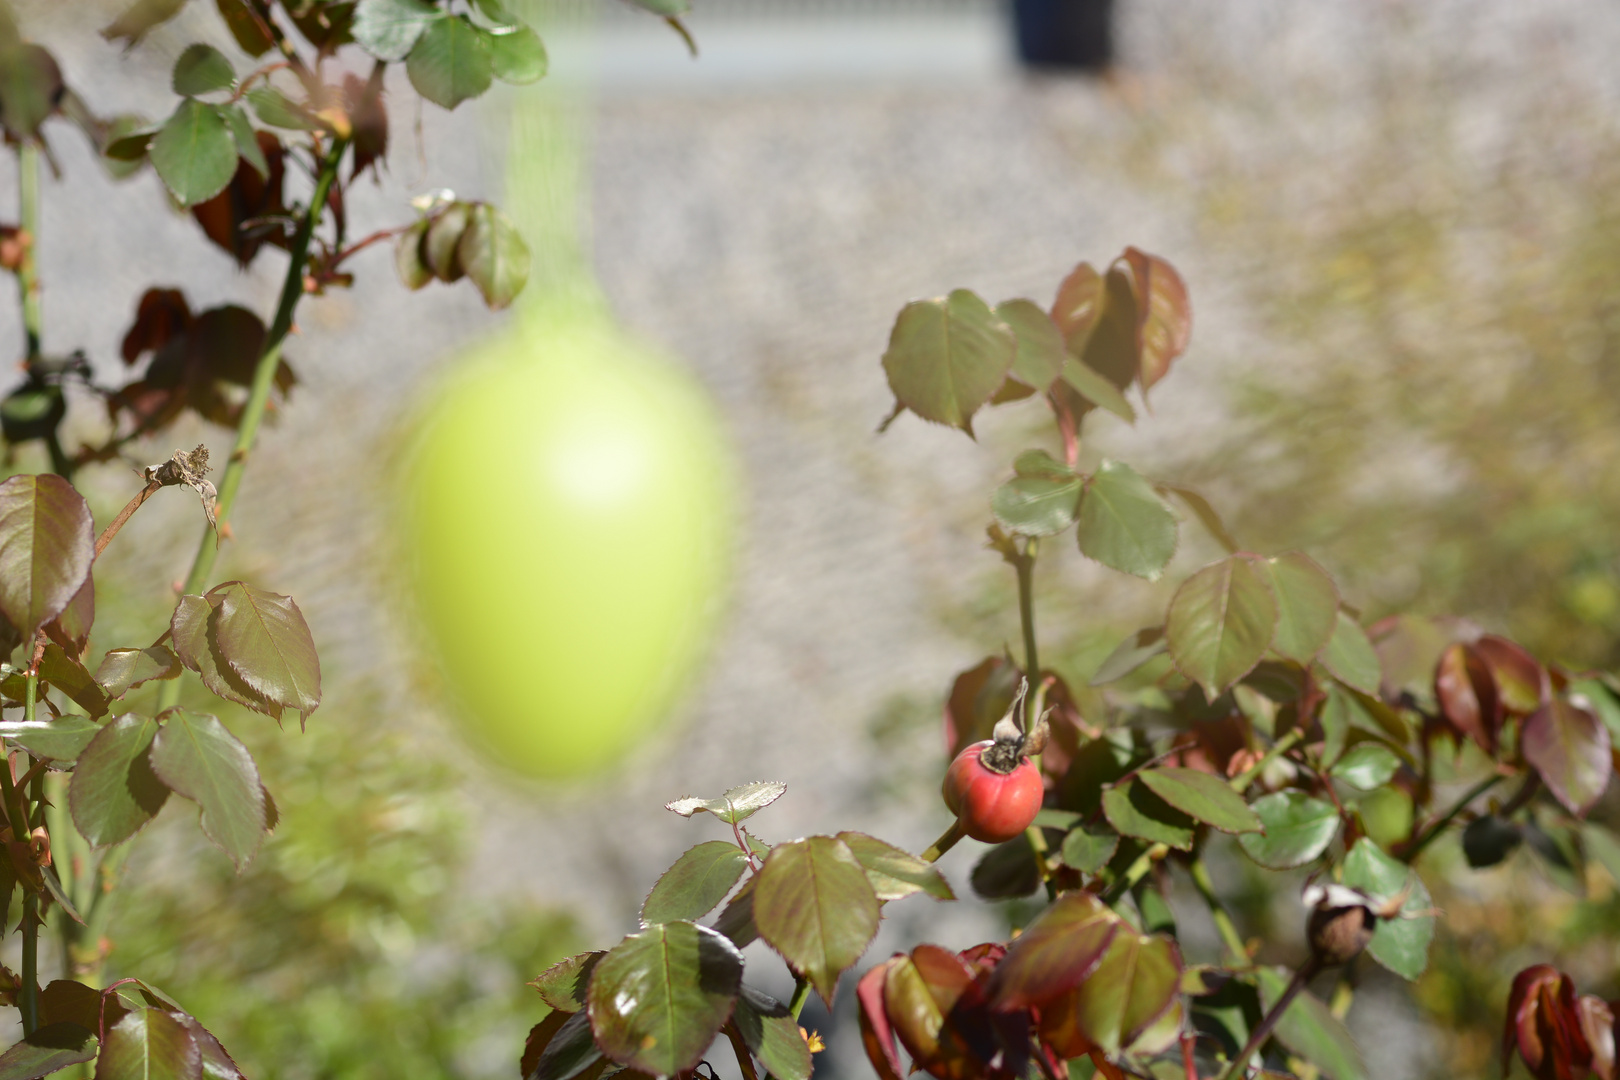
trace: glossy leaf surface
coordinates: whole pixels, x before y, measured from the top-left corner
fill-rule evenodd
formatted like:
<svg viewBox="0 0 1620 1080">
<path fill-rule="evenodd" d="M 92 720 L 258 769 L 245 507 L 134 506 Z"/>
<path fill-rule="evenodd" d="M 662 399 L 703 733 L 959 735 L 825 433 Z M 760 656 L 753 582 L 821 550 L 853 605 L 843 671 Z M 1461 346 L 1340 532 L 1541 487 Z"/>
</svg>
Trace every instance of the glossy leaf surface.
<svg viewBox="0 0 1620 1080">
<path fill-rule="evenodd" d="M 886 842 L 862 833 L 845 831 L 838 834 L 837 838 L 845 843 L 864 870 L 877 898 L 881 901 L 898 900 L 918 892 L 924 892 L 937 900 L 948 901 L 956 898 L 948 883 L 935 865 Z"/>
<path fill-rule="evenodd" d="M 1093 1043 L 1111 1055 L 1133 1041 L 1172 1006 L 1179 991 L 1181 972 L 1180 954 L 1170 937 L 1138 934 L 1124 926 L 1115 935 L 1094 972 L 1076 987 L 1075 1000 L 1076 1018 L 1081 1032 Z"/>
<path fill-rule="evenodd" d="M 359 0 L 355 8 L 352 31 L 356 42 L 371 55 L 385 61 L 405 60 L 429 24 L 446 16 L 443 10 L 423 0 Z"/>
<path fill-rule="evenodd" d="M 1345 753 L 1331 771 L 1333 776 L 1362 791 L 1372 791 L 1388 783 L 1398 770 L 1401 763 L 1400 758 L 1389 748 L 1377 742 L 1367 741 L 1358 744 Z"/>
<path fill-rule="evenodd" d="M 1255 813 L 1227 782 L 1213 775 L 1195 769 L 1159 766 L 1139 773 L 1137 777 L 1166 802 L 1197 820 L 1202 821 L 1221 831 L 1231 833 L 1251 833 L 1262 831 L 1262 823 Z"/>
<path fill-rule="evenodd" d="M 578 954 L 554 964 L 529 984 L 535 988 L 547 1005 L 554 1009 L 572 1013 L 582 1011 L 586 1004 L 586 992 L 592 970 L 606 952 L 599 950 Z"/>
<path fill-rule="evenodd" d="M 943 299 L 913 302 L 902 309 L 894 325 L 883 365 L 897 402 L 924 419 L 971 431 L 971 417 L 1001 386 L 1016 357 L 1016 337 L 979 297 L 961 288 Z"/>
<path fill-rule="evenodd" d="M 1120 834 L 1170 846 L 1183 851 L 1192 850 L 1195 832 L 1192 819 L 1163 800 L 1137 777 L 1122 786 L 1111 787 L 1102 794 L 1102 808 L 1108 821 Z"/>
<path fill-rule="evenodd" d="M 624 939 L 597 963 L 587 994 L 587 1010 L 597 1043 L 605 1055 L 628 1067 L 653 1075 L 671 1075 L 693 1067 L 732 1013 L 741 983 L 743 957 L 731 942 L 717 932 L 684 921 L 653 926 Z"/>
<path fill-rule="evenodd" d="M 733 1020 L 749 1049 L 769 1073 L 778 1080 L 808 1080 L 812 1071 L 811 1053 L 805 1039 L 800 1033 L 797 1022 L 783 1003 L 745 984 L 740 989 Z"/>
<path fill-rule="evenodd" d="M 162 1009 L 144 1008 L 130 1012 L 108 1031 L 106 1042 L 97 1061 L 95 1080 L 199 1080 L 202 1074 L 201 1052 L 194 1037 L 180 1020 Z"/>
<path fill-rule="evenodd" d="M 177 678 L 183 668 L 179 659 L 167 646 L 159 645 L 142 649 L 126 648 L 109 650 L 94 674 L 95 681 L 103 687 L 109 697 L 115 699 L 148 681 Z"/>
<path fill-rule="evenodd" d="M 1319 658 L 1332 674 L 1347 685 L 1366 694 L 1376 696 L 1379 691 L 1382 675 L 1379 659 L 1365 631 L 1350 615 L 1340 610 L 1333 633 Z"/>
<path fill-rule="evenodd" d="M 1336 808 L 1328 801 L 1311 797 L 1296 789 L 1287 789 L 1260 797 L 1250 806 L 1264 825 L 1264 833 L 1240 836 L 1239 841 L 1245 853 L 1261 866 L 1278 870 L 1300 866 L 1320 856 L 1338 832 L 1339 816 Z"/>
<path fill-rule="evenodd" d="M 53 719 L 28 722 L 20 720 L 0 722 L 0 735 L 22 747 L 36 757 L 62 762 L 71 762 L 77 759 L 89 743 L 101 730 L 101 726 L 88 718 L 77 714 L 67 714 Z"/>
<path fill-rule="evenodd" d="M 1554 796 L 1574 815 L 1581 817 L 1601 798 L 1609 783 L 1613 769 L 1612 744 L 1609 730 L 1592 712 L 1573 704 L 1561 697 L 1555 697 L 1539 708 L 1524 724 L 1521 737 L 1521 749 L 1526 761 L 1533 766 Z"/>
<path fill-rule="evenodd" d="M 755 781 L 730 788 L 718 798 L 711 799 L 689 796 L 669 802 L 664 808 L 688 819 L 700 811 L 710 813 L 729 824 L 739 823 L 778 799 L 786 792 L 786 784 L 778 781 Z"/>
<path fill-rule="evenodd" d="M 76 828 L 95 847 L 121 842 L 134 834 L 161 809 L 170 792 L 151 767 L 148 753 L 159 726 L 154 720 L 131 712 L 108 721 L 79 755 L 69 788 L 69 806 Z"/>
<path fill-rule="evenodd" d="M 1427 889 L 1414 870 L 1388 855 L 1370 839 L 1362 838 L 1346 855 L 1343 867 L 1344 884 L 1376 897 L 1392 899 L 1406 892 L 1400 916 L 1379 920 L 1367 952 L 1384 967 L 1408 980 L 1416 980 L 1426 968 L 1428 947 L 1434 936 L 1436 920 L 1433 913 L 1414 918 L 1416 912 L 1432 912 L 1433 904 Z"/>
<path fill-rule="evenodd" d="M 94 551 L 93 527 L 89 508 L 78 492 L 59 476 L 17 474 L 0 483 L 0 610 L 25 641 L 31 639 L 37 627 L 60 614 L 71 602 L 88 575 Z"/>
<path fill-rule="evenodd" d="M 1092 893 L 1072 890 L 1061 895 L 1009 944 L 1007 954 L 997 966 L 990 982 L 989 995 L 995 1008 L 1007 1010 L 1041 1006 L 1075 988 L 1095 971 L 1120 927 L 1120 919 Z"/>
<path fill-rule="evenodd" d="M 1309 663 L 1329 642 L 1336 626 L 1340 600 L 1338 591 L 1331 578 L 1310 558 L 1297 551 L 1279 557 L 1257 561 L 1253 564 L 1266 580 L 1277 603 L 1278 618 L 1271 646 L 1278 654 L 1303 664 Z"/>
<path fill-rule="evenodd" d="M 183 100 L 152 140 L 148 153 L 155 170 L 180 204 L 189 207 L 214 197 L 228 185 L 236 171 L 238 154 L 235 140 L 221 111 L 212 105 L 188 98 Z"/>
<path fill-rule="evenodd" d="M 234 674 L 261 697 L 277 705 L 297 710 L 305 718 L 319 706 L 321 695 L 319 659 L 307 624 L 293 599 L 241 582 L 229 582 L 210 590 L 208 599 L 217 605 L 209 621 L 209 641 Z"/>
</svg>

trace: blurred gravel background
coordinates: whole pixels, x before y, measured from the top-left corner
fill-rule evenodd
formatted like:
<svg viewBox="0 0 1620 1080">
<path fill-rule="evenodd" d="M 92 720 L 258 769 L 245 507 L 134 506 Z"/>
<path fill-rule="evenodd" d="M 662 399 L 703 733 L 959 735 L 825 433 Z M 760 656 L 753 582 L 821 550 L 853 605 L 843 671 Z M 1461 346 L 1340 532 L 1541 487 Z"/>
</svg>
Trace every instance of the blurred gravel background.
<svg viewBox="0 0 1620 1080">
<path fill-rule="evenodd" d="M 321 647 L 331 703 L 349 686 L 381 687 L 379 724 L 409 724 L 425 753 L 458 759 L 480 824 L 472 891 L 522 890 L 575 909 L 601 943 L 622 934 L 659 869 L 713 829 L 663 812 L 664 801 L 753 779 L 786 780 L 789 795 L 755 821 L 767 840 L 857 826 L 919 850 L 941 830 L 943 813 L 915 787 L 886 797 L 885 778 L 929 774 L 941 752 L 930 727 L 886 758 L 870 733 L 886 706 L 910 718 L 935 709 L 953 674 L 1017 635 L 1010 591 L 980 540 L 986 497 L 1037 416 L 1017 407 L 983 421 L 978 444 L 907 417 L 876 438 L 889 398 L 878 363 L 894 312 L 907 300 L 966 284 L 992 301 L 1023 294 L 1043 303 L 1075 261 L 1105 262 L 1128 243 L 1171 258 L 1188 280 L 1197 314 L 1193 348 L 1136 431 L 1102 425 L 1098 443 L 1170 470 L 1190 468 L 1202 443 L 1221 429 L 1226 380 L 1281 358 L 1245 299 L 1244 282 L 1265 253 L 1213 244 L 1214 184 L 1244 180 L 1284 204 L 1332 197 L 1336 160 L 1379 136 L 1367 119 L 1392 69 L 1429 71 L 1461 104 L 1457 117 L 1481 170 L 1512 149 L 1503 117 L 1556 53 L 1561 77 L 1608 101 L 1620 16 L 1588 0 L 1541 3 L 1195 3 L 1190 0 L 1121 0 L 1121 70 L 1108 80 L 1024 75 L 1013 65 L 1001 8 L 988 3 L 702 4 L 688 22 L 704 51 L 695 63 L 662 25 L 613 11 L 590 36 L 569 25 L 547 38 L 559 82 L 579 84 L 597 64 L 600 87 L 589 109 L 591 241 L 600 278 L 622 321 L 687 364 L 721 404 L 747 485 L 732 600 L 710 663 L 665 739 L 644 748 L 609 785 L 527 790 L 446 747 L 433 676 L 414 649 L 387 559 L 390 474 L 412 406 L 473 340 L 498 328 L 467 286 L 403 291 L 382 248 L 356 261 L 357 287 L 306 303 L 289 355 L 304 381 L 247 472 L 229 567 L 299 599 Z M 65 177 L 47 185 L 41 254 L 49 351 L 84 346 L 110 382 L 138 290 L 151 282 L 184 285 L 196 308 L 230 300 L 269 311 L 283 270 L 275 254 L 239 274 L 185 217 L 146 215 L 163 196 L 150 171 L 118 186 L 105 181 L 74 132 L 54 139 Z M 403 79 L 390 86 L 394 145 L 382 186 L 358 185 L 350 201 L 352 235 L 409 218 L 409 196 L 436 187 L 501 202 L 502 98 L 463 107 L 480 121 L 421 109 Z M 101 111 L 163 110 L 171 59 L 217 21 L 202 5 L 125 57 L 86 31 L 79 4 L 37 9 L 32 27 Z M 1089 621 L 1125 631 L 1156 593 L 1095 575 L 1072 558 L 1050 569 L 1053 627 Z M 1374 1076 L 1420 1076 L 1425 1044 L 1398 998 L 1375 998 L 1357 1011 Z M 132 522 L 123 558 L 144 558 L 160 582 L 182 575 L 195 532 L 194 506 L 155 505 Z M 924 918 L 933 939 L 961 947 L 1002 930 L 1001 919 L 972 901 L 951 909 L 898 905 L 874 954 L 911 939 Z M 966 844 L 943 864 L 963 893 L 974 855 Z M 864 1074 L 855 1040 L 845 1037 L 836 1068 Z M 169 441 L 226 446 L 220 431 L 196 429 Z M 19 337 L 14 308 L 0 304 L 0 342 Z M 97 480 L 113 498 L 124 482 L 114 467 Z M 0 155 L 0 190 L 12 190 L 11 157 Z"/>
</svg>

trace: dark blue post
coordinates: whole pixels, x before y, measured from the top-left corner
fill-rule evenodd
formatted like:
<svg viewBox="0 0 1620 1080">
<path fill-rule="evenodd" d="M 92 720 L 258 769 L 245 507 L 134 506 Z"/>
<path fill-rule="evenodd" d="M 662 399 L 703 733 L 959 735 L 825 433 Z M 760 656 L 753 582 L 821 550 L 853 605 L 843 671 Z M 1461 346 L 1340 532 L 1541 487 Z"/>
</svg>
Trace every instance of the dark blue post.
<svg viewBox="0 0 1620 1080">
<path fill-rule="evenodd" d="M 1013 0 L 1012 6 L 1020 57 L 1027 66 L 1042 68 L 1062 68 L 1101 72 L 1113 62 L 1112 20 L 1113 0 Z"/>
</svg>

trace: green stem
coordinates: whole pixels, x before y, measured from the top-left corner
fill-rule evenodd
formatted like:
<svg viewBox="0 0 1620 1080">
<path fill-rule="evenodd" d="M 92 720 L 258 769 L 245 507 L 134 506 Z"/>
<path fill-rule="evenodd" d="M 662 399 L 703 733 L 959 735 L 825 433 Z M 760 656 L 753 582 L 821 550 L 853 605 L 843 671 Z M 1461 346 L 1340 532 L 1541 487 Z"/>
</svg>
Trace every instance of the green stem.
<svg viewBox="0 0 1620 1080">
<path fill-rule="evenodd" d="M 1276 758 L 1300 742 L 1304 734 L 1302 729 L 1296 728 L 1276 741 L 1267 753 L 1251 767 L 1230 781 L 1230 786 L 1239 794 L 1243 793 L 1249 784 L 1258 775 Z"/>
<path fill-rule="evenodd" d="M 1303 989 L 1318 969 L 1318 962 L 1314 958 L 1307 961 L 1299 968 L 1283 993 L 1253 1031 L 1244 1047 L 1229 1064 L 1219 1080 L 1235 1080 L 1246 1072 L 1248 1062 L 1264 1043 L 1292 1001 Z"/>
<path fill-rule="evenodd" d="M 790 1013 L 795 1022 L 798 1020 L 804 1006 L 808 999 L 811 988 L 808 979 L 800 974 L 796 979 L 794 992 L 789 1004 Z"/>
<path fill-rule="evenodd" d="M 1189 866 L 1190 875 L 1195 887 L 1208 906 L 1215 925 L 1233 963 L 1239 965 L 1248 963 L 1250 958 L 1244 942 L 1224 905 L 1215 890 L 1206 866 L 1200 857 L 1192 860 Z"/>
<path fill-rule="evenodd" d="M 304 291 L 304 278 L 312 235 L 321 218 L 348 142 L 337 138 L 325 158 L 309 204 L 301 218 L 290 252 L 290 260 L 273 322 L 256 365 L 252 386 L 240 419 L 236 441 L 218 489 L 216 516 L 220 529 L 227 525 L 242 479 L 242 474 L 268 403 L 286 337 L 292 326 L 295 309 Z M 209 579 L 217 553 L 217 535 L 212 527 L 204 529 L 190 572 L 182 588 L 185 594 L 199 594 Z M 160 711 L 178 704 L 181 680 L 170 680 L 163 683 L 158 705 Z"/>
<path fill-rule="evenodd" d="M 959 842 L 965 835 L 958 820 L 952 824 L 933 844 L 919 856 L 924 862 L 934 863 Z"/>
<path fill-rule="evenodd" d="M 1153 864 L 1167 856 L 1170 849 L 1165 843 L 1155 843 L 1140 855 L 1119 879 L 1100 896 L 1105 904 L 1111 905 L 1143 879 L 1152 868 Z"/>
<path fill-rule="evenodd" d="M 19 228 L 27 234 L 27 241 L 17 272 L 25 333 L 26 359 L 33 360 L 39 357 L 41 350 L 42 314 L 36 257 L 38 233 L 39 177 L 39 148 L 33 144 L 23 143 L 18 152 L 19 180 Z"/>
<path fill-rule="evenodd" d="M 1024 550 L 1015 563 L 1017 578 L 1021 625 L 1025 657 L 1025 674 L 1032 684 L 1040 682 L 1040 671 L 1035 631 L 1033 589 L 1033 569 L 1038 552 L 1038 541 L 1033 537 L 1026 541 Z M 1025 732 L 1030 731 L 1036 718 L 1034 694 L 1025 697 L 1025 714 L 1022 725 Z"/>
<path fill-rule="evenodd" d="M 21 1011 L 24 1037 L 32 1035 L 39 1026 L 38 979 L 38 894 L 31 890 L 25 893 L 22 926 Z M 29 831 L 26 806 L 20 805 L 14 788 L 9 794 L 18 812 L 12 819 L 13 825 L 12 837 L 14 842 L 27 843 Z M 32 723 L 35 718 L 38 683 L 37 672 L 32 672 L 26 679 L 24 707 L 24 723 Z M 10 765 L 9 757 L 0 767 L 9 781 Z M 22 823 L 19 830 L 19 817 Z"/>
<path fill-rule="evenodd" d="M 1401 861 L 1411 865 L 1431 843 L 1440 836 L 1450 824 L 1475 799 L 1497 784 L 1503 778 L 1498 774 L 1487 777 L 1475 785 L 1444 814 L 1426 829 L 1423 834 L 1413 841 L 1399 857 Z"/>
</svg>

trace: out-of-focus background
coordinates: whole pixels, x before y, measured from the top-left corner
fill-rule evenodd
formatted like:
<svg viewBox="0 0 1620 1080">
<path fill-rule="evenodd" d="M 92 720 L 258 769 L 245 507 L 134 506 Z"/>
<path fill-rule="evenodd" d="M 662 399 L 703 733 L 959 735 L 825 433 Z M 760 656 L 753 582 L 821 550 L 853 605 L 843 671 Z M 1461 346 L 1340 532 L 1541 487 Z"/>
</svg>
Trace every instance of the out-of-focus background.
<svg viewBox="0 0 1620 1080">
<path fill-rule="evenodd" d="M 918 850 L 940 832 L 938 709 L 953 676 L 1018 635 L 1011 575 L 981 543 L 989 493 L 1042 422 L 1033 403 L 985 415 L 977 443 L 907 417 L 876 437 L 889 398 L 878 361 L 900 304 L 957 286 L 1045 302 L 1075 261 L 1105 262 L 1129 243 L 1171 259 L 1188 281 L 1196 315 L 1192 348 L 1134 429 L 1099 417 L 1091 451 L 1128 453 L 1148 473 L 1200 486 L 1250 548 L 1304 548 L 1328 565 L 1363 611 L 1461 612 L 1571 665 L 1620 661 L 1620 127 L 1620 11 L 1591 0 L 1114 2 L 1112 61 L 1101 75 L 1019 65 L 1008 7 L 987 0 L 695 0 L 696 58 L 657 20 L 606 0 L 565 10 L 545 32 L 557 83 L 583 88 L 588 249 L 618 319 L 678 357 L 715 398 L 742 469 L 743 505 L 729 606 L 707 665 L 669 727 L 606 779 L 525 787 L 465 751 L 447 722 L 439 676 L 403 616 L 391 536 L 395 468 L 415 407 L 467 349 L 499 326 L 466 287 L 406 293 L 382 249 L 356 260 L 356 288 L 307 302 L 289 354 L 303 380 L 249 468 L 222 570 L 298 597 L 322 651 L 326 701 L 303 736 L 235 716 L 281 806 L 283 826 L 240 878 L 176 806 L 138 841 L 131 904 L 113 920 L 110 974 L 137 969 L 187 1003 L 257 1077 L 510 1076 L 539 1001 L 521 985 L 559 955 L 617 941 L 661 868 L 714 829 L 663 812 L 664 801 L 760 778 L 787 781 L 788 796 L 754 820 L 767 840 L 856 827 Z M 1521 856 L 1441 890 L 1447 917 L 1426 977 L 1411 989 L 1370 977 L 1351 1017 L 1375 1075 L 1396 1079 L 1487 1072 L 1507 977 L 1525 963 L 1549 959 L 1614 997 L 1611 883 L 1547 880 Z M 151 171 L 113 185 L 71 131 L 54 139 L 65 175 L 46 184 L 40 254 L 49 351 L 83 347 L 108 377 L 141 288 L 181 284 L 198 307 L 230 301 L 269 311 L 283 266 L 273 254 L 242 274 L 184 216 L 149 213 L 164 197 Z M 408 198 L 435 187 L 502 202 L 508 93 L 446 114 L 390 83 L 393 148 L 380 188 L 358 187 L 349 205 L 354 235 L 409 218 Z M 209 4 L 197 4 L 126 55 L 93 34 L 111 3 L 17 5 L 93 108 L 161 114 L 171 62 L 194 39 L 229 45 Z M 1065 551 L 1042 567 L 1044 651 L 1078 684 L 1168 593 L 1105 573 Z M 99 583 L 103 642 L 152 638 L 196 533 L 195 507 L 171 499 L 136 516 Z M 1016 914 L 969 899 L 952 908 L 896 904 L 872 955 L 928 938 L 960 947 L 1004 932 Z M 834 1014 L 806 1012 L 828 1040 L 819 1076 L 868 1076 L 845 994 Z M 1293 894 L 1271 896 L 1245 882 L 1247 915 L 1280 936 L 1298 933 Z M 115 464 L 86 477 L 102 517 L 124 500 L 130 478 Z M 146 460 L 225 435 L 199 424 L 143 451 Z M 979 845 L 964 844 L 941 864 L 963 895 Z M 1190 536 L 1167 583 L 1213 554 Z M 0 304 L 0 341 L 21 338 L 14 308 Z"/>
</svg>

